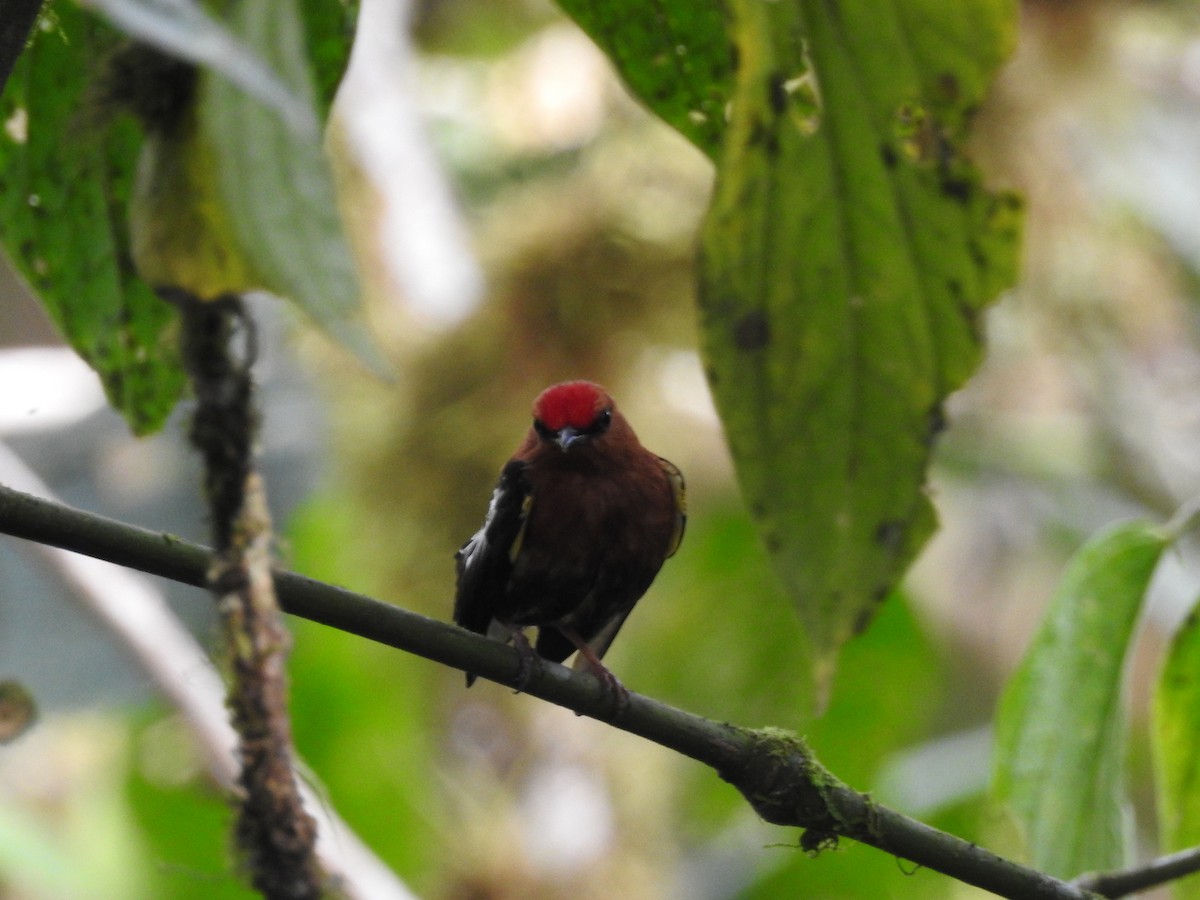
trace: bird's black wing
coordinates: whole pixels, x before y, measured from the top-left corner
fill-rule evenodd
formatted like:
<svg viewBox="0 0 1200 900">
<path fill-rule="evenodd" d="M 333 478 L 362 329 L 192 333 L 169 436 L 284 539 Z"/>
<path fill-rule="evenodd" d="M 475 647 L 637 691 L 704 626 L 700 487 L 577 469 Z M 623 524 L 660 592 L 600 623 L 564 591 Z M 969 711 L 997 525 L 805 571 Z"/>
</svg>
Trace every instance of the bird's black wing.
<svg viewBox="0 0 1200 900">
<path fill-rule="evenodd" d="M 456 552 L 457 586 L 453 617 L 457 625 L 481 634 L 486 634 L 495 612 L 507 591 L 514 560 L 518 552 L 531 504 L 531 489 L 525 472 L 527 463 L 515 460 L 505 466 L 494 491 L 483 527 Z"/>
</svg>

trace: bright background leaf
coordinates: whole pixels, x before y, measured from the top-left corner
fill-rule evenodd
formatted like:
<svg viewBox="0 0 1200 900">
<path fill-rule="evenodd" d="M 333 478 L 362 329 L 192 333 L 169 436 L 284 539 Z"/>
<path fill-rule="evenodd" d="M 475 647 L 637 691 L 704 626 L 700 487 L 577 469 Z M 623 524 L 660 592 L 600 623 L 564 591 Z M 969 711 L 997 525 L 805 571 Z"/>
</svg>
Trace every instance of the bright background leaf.
<svg viewBox="0 0 1200 900">
<path fill-rule="evenodd" d="M 1194 610 L 1180 628 L 1170 646 L 1158 686 L 1154 706 L 1154 746 L 1158 793 L 1158 811 L 1164 851 L 1182 850 L 1200 844 L 1200 618 Z M 1200 898 L 1200 879 L 1193 878 L 1181 882 L 1174 890 L 1177 898 Z"/>
<path fill-rule="evenodd" d="M 299 129 L 217 74 L 204 75 L 199 98 L 200 139 L 210 149 L 213 172 L 235 242 L 261 280 L 259 286 L 292 300 L 321 327 L 379 374 L 388 369 L 357 317 L 360 295 L 354 262 L 343 232 L 331 172 L 319 134 Z M 296 0 L 265 4 L 244 1 L 233 6 L 229 25 L 279 75 L 310 111 L 317 101 L 300 5 Z"/>
<path fill-rule="evenodd" d="M 1024 858 L 1039 869 L 1063 878 L 1121 867 L 1132 859 L 1123 767 L 1126 761 L 1125 663 L 1148 586 L 1167 541 L 1164 531 L 1139 523 L 1117 525 L 1092 539 L 1073 559 L 1029 651 L 1004 692 L 997 716 L 997 747 L 993 791 L 1003 813 L 1013 816 Z"/>
</svg>

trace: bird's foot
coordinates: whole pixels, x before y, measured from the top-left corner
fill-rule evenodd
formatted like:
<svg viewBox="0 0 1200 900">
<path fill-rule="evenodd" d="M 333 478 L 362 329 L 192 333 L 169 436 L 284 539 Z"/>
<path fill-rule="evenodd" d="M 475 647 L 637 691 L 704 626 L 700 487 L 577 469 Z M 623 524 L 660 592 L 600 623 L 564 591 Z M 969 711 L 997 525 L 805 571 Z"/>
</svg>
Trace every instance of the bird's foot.
<svg viewBox="0 0 1200 900">
<path fill-rule="evenodd" d="M 606 715 L 600 717 L 612 722 L 623 715 L 630 702 L 630 692 L 609 669 L 605 666 L 596 652 L 576 631 L 560 625 L 558 629 L 577 649 L 579 655 L 574 666 L 577 670 L 583 669 L 591 673 L 600 683 L 611 702 L 611 708 Z"/>
<path fill-rule="evenodd" d="M 542 671 L 542 660 L 521 629 L 515 629 L 512 634 L 512 643 L 519 656 L 519 665 L 517 675 L 513 683 L 516 694 L 524 692 L 532 678 Z"/>
<path fill-rule="evenodd" d="M 594 663 L 589 659 L 588 668 L 604 689 L 611 704 L 611 710 L 604 718 L 610 721 L 615 720 L 624 714 L 630 703 L 630 692 L 610 670 L 598 661 Z"/>
<path fill-rule="evenodd" d="M 586 643 L 580 642 L 579 650 L 582 661 L 582 668 L 589 672 L 599 681 L 611 703 L 611 708 L 607 715 L 601 717 L 609 721 L 615 720 L 622 715 L 628 707 L 630 700 L 630 693 L 613 672 L 606 667 L 592 649 Z"/>
</svg>

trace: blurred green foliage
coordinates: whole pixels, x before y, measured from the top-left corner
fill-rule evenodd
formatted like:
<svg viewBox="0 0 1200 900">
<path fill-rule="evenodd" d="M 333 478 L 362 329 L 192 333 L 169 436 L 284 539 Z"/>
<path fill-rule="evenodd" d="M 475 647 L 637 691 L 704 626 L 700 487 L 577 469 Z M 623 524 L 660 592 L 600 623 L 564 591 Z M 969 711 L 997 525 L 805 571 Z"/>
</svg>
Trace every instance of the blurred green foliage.
<svg viewBox="0 0 1200 900">
<path fill-rule="evenodd" d="M 1017 828 L 1016 856 L 1057 877 L 1070 878 L 1085 872 L 1123 867 L 1132 855 L 1126 821 L 1123 771 L 1126 754 L 1125 663 L 1152 575 L 1170 539 L 1163 529 L 1135 522 L 1117 525 L 1096 536 L 1076 554 L 1026 656 L 1006 688 L 997 713 L 997 756 L 993 792 Z"/>
<path fill-rule="evenodd" d="M 193 899 L 237 900 L 259 896 L 240 878 L 232 841 L 234 809 L 227 799 L 194 780 L 174 783 L 148 778 L 136 754 L 131 753 L 127 761 L 126 797 L 135 815 L 144 850 L 139 859 L 127 860 L 127 865 L 142 868 L 149 883 L 147 896 Z M 152 742 L 155 726 L 169 719 L 164 711 L 156 707 L 140 713 L 134 726 L 135 741 Z"/>
<path fill-rule="evenodd" d="M 393 307 L 376 311 L 402 375 L 396 384 L 375 384 L 307 346 L 335 421 L 332 472 L 285 528 L 287 565 L 442 618 L 450 614 L 453 551 L 479 524 L 497 471 L 527 425 L 530 400 L 547 382 L 584 374 L 611 386 L 648 446 L 682 465 L 694 498 L 687 538 L 627 625 L 609 660 L 631 688 L 720 720 L 795 728 L 830 769 L 858 790 L 891 790 L 897 762 L 919 757 L 940 739 L 986 726 L 995 692 L 1062 570 L 1063 555 L 1122 504 L 1171 505 L 1172 491 L 1154 483 L 1155 460 L 1118 426 L 1140 407 L 1117 405 L 1116 373 L 1184 351 L 1167 339 L 1195 340 L 1173 315 L 1177 283 L 1159 271 L 1127 290 L 1127 271 L 1154 267 L 1119 255 L 1111 243 L 1048 239 L 1047 218 L 1076 227 L 1085 218 L 1060 196 L 1036 206 L 1032 277 L 993 328 L 996 359 L 974 396 L 958 398 L 953 478 L 942 478 L 935 499 L 948 525 L 938 559 L 883 602 L 873 626 L 848 645 L 823 718 L 809 716 L 810 660 L 795 613 L 732 483 L 725 448 L 695 381 L 692 243 L 710 181 L 708 163 L 586 68 L 592 50 L 547 5 L 523 0 L 447 0 L 422 7 L 415 27 L 427 52 L 431 129 L 458 182 L 491 279 L 488 304 L 446 330 L 426 329 Z M 465 691 L 461 674 L 309 623 L 293 622 L 292 707 L 297 746 L 327 802 L 423 897 L 951 897 L 959 889 L 948 879 L 849 843 L 809 859 L 794 832 L 762 825 L 735 791 L 710 772 L 652 745 L 489 683 Z M 0 885 L 55 898 L 51 864 L 67 858 L 98 896 L 247 897 L 229 857 L 230 810 L 195 773 L 170 715 L 155 706 L 63 744 L 87 749 L 101 776 L 71 786 L 52 820 L 84 825 L 54 830 L 34 817 L 0 816 L 8 845 L 33 848 L 19 863 L 0 855 Z M 1040 156 L 1063 142 L 1030 133 L 1064 68 L 1094 73 L 1074 55 L 1108 24 L 1088 5 L 1027 8 L 1037 40 L 986 128 L 988 149 L 1032 188 L 1069 180 Z M 968 753 L 938 761 L 907 786 L 913 793 L 954 780 L 962 788 L 913 812 L 970 840 L 987 837 L 980 795 L 986 766 Z M 1051 343 L 1082 324 L 1105 353 L 1064 362 L 1029 350 L 1032 320 Z M 536 106 L 546 84 L 576 85 L 566 126 Z M 1181 772 L 1192 770 L 1195 722 L 1171 739 Z M 897 135 L 918 157 L 930 132 L 913 115 Z M 319 48 L 319 97 L 327 103 L 337 60 Z M 1039 256 L 1061 246 L 1074 250 L 1067 276 Z M 1098 313 L 1054 303 L 1072 292 L 1106 306 Z M 1095 374 L 1091 395 L 1062 373 L 1073 365 Z M 1125 345 L 1116 338 L 1121 322 L 1135 330 Z M 1093 261 L 1123 259 L 1116 275 Z"/>
<path fill-rule="evenodd" d="M 1173 639 L 1163 669 L 1155 698 L 1153 727 L 1159 824 L 1164 850 L 1175 851 L 1195 846 L 1200 838 L 1200 755 L 1197 751 L 1197 735 L 1200 719 L 1200 613 L 1194 608 Z M 1200 879 L 1193 879 L 1180 886 L 1176 897 L 1181 898 L 1200 897 Z"/>
</svg>

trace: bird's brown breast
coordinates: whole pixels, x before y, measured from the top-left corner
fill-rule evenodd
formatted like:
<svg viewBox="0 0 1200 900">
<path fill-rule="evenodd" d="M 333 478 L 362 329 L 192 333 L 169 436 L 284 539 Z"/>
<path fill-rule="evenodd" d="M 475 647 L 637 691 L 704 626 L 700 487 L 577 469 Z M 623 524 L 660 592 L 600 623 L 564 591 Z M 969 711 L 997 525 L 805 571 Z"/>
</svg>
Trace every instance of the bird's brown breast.
<svg viewBox="0 0 1200 900">
<path fill-rule="evenodd" d="M 649 586 L 667 555 L 676 526 L 675 506 L 670 483 L 657 458 L 644 450 L 619 470 L 596 471 L 585 465 L 571 466 L 564 460 L 529 468 L 533 500 L 519 555 L 514 567 L 507 597 L 514 617 L 522 624 L 542 624 L 564 619 L 588 619 L 605 611 L 608 616 L 633 604 Z"/>
</svg>

